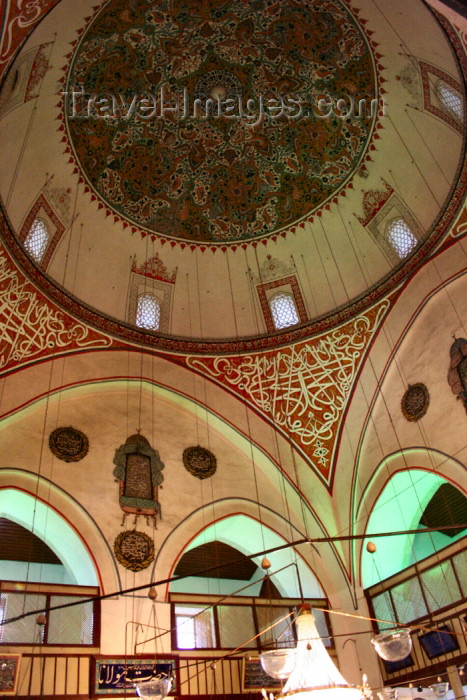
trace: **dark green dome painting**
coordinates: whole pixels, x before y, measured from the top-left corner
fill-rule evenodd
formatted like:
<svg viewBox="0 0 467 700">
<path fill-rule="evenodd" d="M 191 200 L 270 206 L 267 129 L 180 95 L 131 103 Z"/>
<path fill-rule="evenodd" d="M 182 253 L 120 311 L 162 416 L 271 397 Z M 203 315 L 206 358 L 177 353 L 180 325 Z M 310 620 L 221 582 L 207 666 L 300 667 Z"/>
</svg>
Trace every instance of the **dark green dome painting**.
<svg viewBox="0 0 467 700">
<path fill-rule="evenodd" d="M 72 61 L 67 82 L 66 122 L 72 149 L 87 183 L 109 208 L 134 225 L 161 235 L 194 242 L 232 242 L 258 238 L 289 227 L 321 206 L 347 182 L 362 160 L 376 118 L 370 114 L 370 101 L 376 97 L 376 78 L 368 43 L 350 11 L 338 0 L 258 0 L 249 2 L 214 0 L 132 0 L 110 0 L 97 14 L 81 38 Z"/>
</svg>

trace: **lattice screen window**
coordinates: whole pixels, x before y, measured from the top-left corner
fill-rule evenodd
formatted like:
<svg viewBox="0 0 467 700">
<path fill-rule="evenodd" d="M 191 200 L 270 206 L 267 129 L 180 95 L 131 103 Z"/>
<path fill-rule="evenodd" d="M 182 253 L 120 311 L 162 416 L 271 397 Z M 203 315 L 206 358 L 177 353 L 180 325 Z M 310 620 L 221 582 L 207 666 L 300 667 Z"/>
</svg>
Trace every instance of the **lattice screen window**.
<svg viewBox="0 0 467 700">
<path fill-rule="evenodd" d="M 333 646 L 332 636 L 331 631 L 328 626 L 325 612 L 314 607 L 312 611 L 315 619 L 316 627 L 318 632 L 325 647 L 329 648 Z"/>
<path fill-rule="evenodd" d="M 467 597 L 467 558 L 465 552 L 462 552 L 453 557 L 453 562 L 457 575 L 457 577 L 461 584 L 463 590 L 462 591 L 464 597 Z"/>
<path fill-rule="evenodd" d="M 413 620 L 428 616 L 428 611 L 423 596 L 419 580 L 415 577 L 412 577 L 392 588 L 392 596 L 396 610 L 397 618 L 400 623 L 406 624 Z"/>
<path fill-rule="evenodd" d="M 91 645 L 93 641 L 94 617 L 94 606 L 93 602 L 86 603 L 57 610 L 53 610 L 49 613 L 47 642 L 50 644 L 60 644 Z M 82 597 L 72 596 L 60 596 L 51 596 L 50 603 L 51 607 L 57 606 L 82 600 Z"/>
<path fill-rule="evenodd" d="M 44 628 L 36 625 L 36 614 L 22 618 L 14 623 L 3 625 L 0 629 L 0 640 L 2 644 L 33 644 L 42 643 L 43 634 Z M 33 610 L 45 608 L 46 604 L 46 595 L 40 594 L 27 594 L 21 593 L 10 592 L 0 594 L 3 604 L 4 618 L 16 617 Z"/>
<path fill-rule="evenodd" d="M 269 305 L 275 328 L 278 330 L 298 324 L 300 321 L 294 299 L 292 294 L 284 292 L 278 292 L 269 299 Z"/>
<path fill-rule="evenodd" d="M 267 631 L 263 632 L 260 636 L 260 644 L 262 648 L 289 647 L 295 647 L 296 642 L 290 616 Z M 256 612 L 259 631 L 265 630 L 279 620 L 287 615 L 291 610 L 287 607 L 280 607 L 256 606 Z"/>
<path fill-rule="evenodd" d="M 48 227 L 44 220 L 39 218 L 35 218 L 24 240 L 24 247 L 34 259 L 38 263 L 40 263 L 45 253 L 50 238 Z"/>
<path fill-rule="evenodd" d="M 36 624 L 36 615 L 27 616 L 12 623 L 0 626 L 0 644 L 31 644 L 88 645 L 96 644 L 95 607 L 94 601 L 85 603 L 66 608 L 51 611 L 46 617 L 46 626 L 40 626 Z M 30 611 L 39 610 L 69 603 L 79 602 L 90 597 L 86 595 L 53 595 L 30 592 L 26 593 L 22 592 L 5 591 L 0 594 L 0 623 L 6 618 L 19 616 Z"/>
<path fill-rule="evenodd" d="M 386 228 L 386 236 L 388 241 L 401 259 L 406 257 L 415 247 L 417 243 L 417 239 L 408 225 L 401 216 L 389 222 Z"/>
<path fill-rule="evenodd" d="M 426 571 L 421 574 L 421 578 L 427 602 L 429 609 L 433 612 L 448 605 L 454 604 L 461 599 L 462 594 L 460 590 L 450 561 L 446 561 L 437 566 Z"/>
<path fill-rule="evenodd" d="M 378 627 L 380 631 L 392 628 L 397 622 L 395 612 L 392 603 L 390 595 L 388 591 L 385 591 L 380 594 L 372 598 L 372 602 L 376 618 L 382 622 L 378 622 Z"/>
<path fill-rule="evenodd" d="M 241 606 L 229 605 L 218 605 L 217 609 L 220 637 L 220 646 L 223 648 L 236 648 L 241 645 L 244 645 L 245 639 L 249 639 L 255 636 L 255 630 L 252 607 L 245 605 Z M 244 646 L 252 648 L 256 648 L 258 642 L 254 639 Z"/>
<path fill-rule="evenodd" d="M 177 649 L 187 649 L 210 648 L 216 647 L 214 620 L 212 607 L 205 610 L 206 606 L 186 605 L 175 605 L 176 632 L 177 644 Z"/>
<path fill-rule="evenodd" d="M 453 116 L 461 122 L 463 118 L 463 105 L 462 96 L 456 89 L 441 79 L 437 81 L 435 88 L 435 94 L 444 108 Z"/>
<path fill-rule="evenodd" d="M 160 326 L 161 314 L 161 305 L 158 299 L 152 294 L 146 293 L 139 296 L 137 301 L 136 320 L 136 325 L 142 328 L 153 330 L 158 330 Z"/>
</svg>

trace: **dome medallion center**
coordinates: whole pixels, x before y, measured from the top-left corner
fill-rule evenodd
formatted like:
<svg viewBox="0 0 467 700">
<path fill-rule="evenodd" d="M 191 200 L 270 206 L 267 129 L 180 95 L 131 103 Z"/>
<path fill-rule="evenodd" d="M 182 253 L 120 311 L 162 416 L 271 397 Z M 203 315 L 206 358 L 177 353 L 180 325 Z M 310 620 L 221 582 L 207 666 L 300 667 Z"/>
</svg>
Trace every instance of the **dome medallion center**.
<svg viewBox="0 0 467 700">
<path fill-rule="evenodd" d="M 354 17 L 340 0 L 253 1 L 249 3 L 189 0 L 162 0 L 158 4 L 148 0 L 109 0 L 90 22 L 77 47 L 68 73 L 66 114 L 67 132 L 80 170 L 95 194 L 123 219 L 152 233 L 192 242 L 221 243 L 259 238 L 286 228 L 312 213 L 344 186 L 360 164 L 373 129 L 376 110 L 370 107 L 376 96 L 376 79 L 368 43 Z"/>
</svg>

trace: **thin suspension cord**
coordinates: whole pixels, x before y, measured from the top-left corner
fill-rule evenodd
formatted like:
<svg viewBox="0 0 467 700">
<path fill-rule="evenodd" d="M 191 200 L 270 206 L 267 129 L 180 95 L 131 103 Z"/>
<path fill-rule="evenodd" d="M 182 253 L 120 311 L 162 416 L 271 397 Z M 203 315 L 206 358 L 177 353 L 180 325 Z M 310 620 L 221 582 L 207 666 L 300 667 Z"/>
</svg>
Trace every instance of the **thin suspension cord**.
<svg viewBox="0 0 467 700">
<path fill-rule="evenodd" d="M 338 541 L 360 540 L 370 538 L 394 536 L 405 536 L 409 534 L 421 534 L 419 529 L 358 535 L 343 535 L 332 537 L 310 538 L 302 538 L 295 541 L 260 551 L 234 561 L 230 561 L 219 565 L 215 565 L 198 571 L 196 575 L 200 575 L 223 567 L 241 563 L 247 559 L 252 559 L 278 551 L 304 544 L 326 543 Z M 7 618 L 0 622 L 0 626 L 20 620 L 28 616 L 83 604 L 127 594 L 184 579 L 187 575 L 178 575 L 134 587 L 80 600 L 47 608 L 42 607 L 11 618 Z M 427 528 L 423 533 L 438 531 L 448 531 L 455 528 L 467 528 L 467 523 L 460 524 L 441 526 L 434 528 Z"/>
</svg>

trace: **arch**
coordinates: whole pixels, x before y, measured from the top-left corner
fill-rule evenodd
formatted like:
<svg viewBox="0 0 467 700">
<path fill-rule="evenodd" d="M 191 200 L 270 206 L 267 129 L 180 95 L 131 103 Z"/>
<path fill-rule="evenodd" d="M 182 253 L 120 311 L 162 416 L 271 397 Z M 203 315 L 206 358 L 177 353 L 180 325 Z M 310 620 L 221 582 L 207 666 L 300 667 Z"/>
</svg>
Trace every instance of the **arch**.
<svg viewBox="0 0 467 700">
<path fill-rule="evenodd" d="M 208 408 L 206 414 L 210 436 L 222 435 L 222 442 L 228 443 L 238 455 L 236 460 L 241 469 L 243 479 L 252 477 L 253 467 L 270 486 L 267 505 L 261 505 L 263 521 L 280 533 L 286 533 L 290 541 L 304 537 L 325 537 L 329 534 L 318 513 L 294 481 L 294 470 L 282 467 L 275 454 L 290 455 L 290 446 L 283 447 L 281 437 L 278 444 L 272 441 L 272 432 L 268 430 L 254 431 L 258 436 L 258 442 L 251 437 L 243 408 L 240 414 L 235 410 L 239 400 L 213 385 L 213 391 L 218 393 L 212 405 L 223 408 L 221 412 Z M 181 380 L 185 372 L 174 366 L 168 374 L 166 361 L 154 356 L 154 376 L 159 377 L 157 382 L 145 376 L 143 380 L 131 378 L 122 373 L 121 377 L 115 376 L 115 353 L 105 351 L 91 355 L 96 359 L 92 379 L 85 380 L 90 363 L 86 354 L 69 356 L 67 360 L 68 382 L 64 387 L 55 387 L 47 396 L 34 396 L 32 377 L 47 376 L 47 363 L 38 364 L 27 370 L 30 381 L 24 384 L 25 393 L 12 398 L 2 425 L 5 429 L 28 415 L 42 425 L 41 412 L 46 411 L 51 415 L 56 403 L 60 402 L 60 411 L 64 415 L 67 399 L 124 391 L 125 397 L 135 391 L 135 406 L 139 405 L 141 392 L 147 392 L 151 401 L 141 403 L 150 420 L 154 398 L 198 421 L 200 413 L 197 400 L 183 390 L 187 388 Z M 331 543 L 325 546 L 327 558 L 325 567 L 320 557 L 316 558 L 317 574 L 325 590 L 331 590 L 333 580 L 342 580 L 336 600 L 338 605 L 342 596 L 352 594 L 341 548 Z M 168 576 L 173 563 L 174 554 L 189 541 L 193 534 L 213 520 L 212 510 L 207 510 L 203 518 L 201 509 L 193 515 L 184 512 L 174 539 L 170 538 L 172 546 L 153 580 Z M 240 507 L 229 500 L 220 498 L 221 504 L 228 503 L 229 507 L 208 505 L 209 509 L 215 508 L 215 517 L 219 518 L 245 508 L 244 503 L 248 503 L 247 513 L 257 518 L 258 506 L 253 500 L 243 501 Z M 99 554 L 99 567 L 107 556 L 112 562 L 112 573 L 104 562 L 105 569 L 114 576 L 117 568 L 110 552 L 109 545 L 105 542 L 108 552 Z M 309 545 L 303 545 L 304 557 L 310 553 Z M 117 590 L 119 586 L 107 584 L 107 591 Z M 231 495 L 227 490 L 225 481 L 222 488 L 222 495 Z M 20 406 L 13 406 L 14 398 L 23 400 Z M 91 550 L 98 552 L 102 545 L 97 543 Z M 35 492 L 35 480 L 28 491 Z M 162 380 L 170 382 L 168 386 L 161 384 Z M 252 495 L 252 490 L 246 489 L 244 493 Z M 126 410 L 126 402 L 119 410 Z M 267 487 L 263 482 L 261 492 Z M 80 426 L 86 431 L 86 423 Z M 320 492 L 325 493 L 324 486 Z"/>
<path fill-rule="evenodd" d="M 30 530 L 44 541 L 55 553 L 63 564 L 72 582 L 76 585 L 84 585 L 99 586 L 102 593 L 119 590 L 121 586 L 117 567 L 108 544 L 98 527 L 91 517 L 74 498 L 44 477 L 20 469 L 0 468 L 0 517 L 6 517 Z"/>
<path fill-rule="evenodd" d="M 419 530 L 420 534 L 379 537 L 376 542 L 376 552 L 370 554 L 364 546 L 362 550 L 361 569 L 362 587 L 367 588 L 425 558 L 451 544 L 465 535 L 465 530 L 451 537 L 441 532 L 423 533 L 424 526 L 420 522 L 427 506 L 441 486 L 451 482 L 437 471 L 419 467 L 406 468 L 396 470 L 389 476 L 375 501 L 368 518 L 366 532 L 372 534 L 384 533 L 390 531 Z"/>
<path fill-rule="evenodd" d="M 46 543 L 62 562 L 72 583 L 77 585 L 90 586 L 98 586 L 98 579 L 94 565 L 90 556 L 81 540 L 66 520 L 52 508 L 29 493 L 13 488 L 1 488 L 0 493 L 0 517 L 6 517 L 31 531 Z"/>
<path fill-rule="evenodd" d="M 253 515 L 236 511 L 223 516 L 207 525 L 184 545 L 172 565 L 172 571 L 184 553 L 206 543 L 216 541 L 225 543 L 247 556 L 263 550 L 286 545 L 287 541 L 281 534 L 268 525 L 260 523 Z M 298 555 L 292 546 L 266 555 L 271 563 L 270 576 L 273 583 L 283 597 L 301 598 L 301 588 L 305 597 L 312 598 L 326 597 L 323 589 L 317 578 L 303 558 Z M 208 578 L 200 578 L 192 576 L 170 584 L 170 592 L 225 594 L 233 593 L 247 585 L 247 581 L 220 580 L 216 577 Z M 239 595 L 258 596 L 261 588 L 264 572 L 261 568 L 262 556 L 251 558 L 259 570 L 251 577 L 255 584 L 239 592 Z"/>
</svg>

